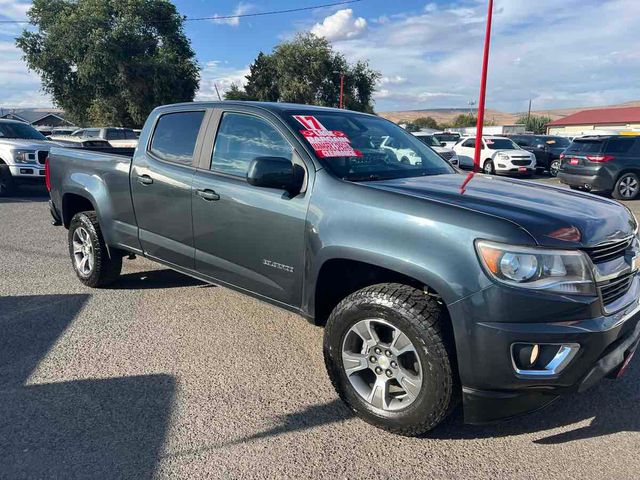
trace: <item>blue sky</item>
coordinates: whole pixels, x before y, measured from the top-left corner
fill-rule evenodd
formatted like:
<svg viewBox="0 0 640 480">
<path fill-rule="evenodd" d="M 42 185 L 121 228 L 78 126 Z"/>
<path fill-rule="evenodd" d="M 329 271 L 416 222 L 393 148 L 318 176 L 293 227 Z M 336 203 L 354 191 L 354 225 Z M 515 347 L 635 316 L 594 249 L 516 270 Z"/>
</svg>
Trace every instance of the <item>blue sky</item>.
<svg viewBox="0 0 640 480">
<path fill-rule="evenodd" d="M 300 31 L 310 30 L 329 39 L 350 60 L 366 59 L 383 75 L 375 97 L 377 111 L 425 108 L 463 107 L 477 98 L 487 0 L 426 1 L 410 0 L 364 0 L 353 4 L 289 14 L 231 20 L 187 22 L 186 29 L 202 69 L 202 80 L 197 99 L 215 99 L 214 82 L 224 90 L 233 82 L 242 82 L 248 66 L 260 50 L 269 52 L 273 46 Z M 487 101 L 489 107 L 509 111 L 523 111 L 532 97 L 534 109 L 597 105 L 640 100 L 640 41 L 640 0 L 495 0 L 494 22 Z M 0 34 L 0 107 L 47 106 L 52 101 L 40 91 L 38 76 L 28 72 L 12 40 L 22 27 L 4 25 Z M 318 5 L 332 0 L 218 0 L 175 0 L 180 14 L 193 17 L 247 13 Z M 23 19 L 31 2 L 27 0 L 0 0 L 0 19 Z"/>
</svg>

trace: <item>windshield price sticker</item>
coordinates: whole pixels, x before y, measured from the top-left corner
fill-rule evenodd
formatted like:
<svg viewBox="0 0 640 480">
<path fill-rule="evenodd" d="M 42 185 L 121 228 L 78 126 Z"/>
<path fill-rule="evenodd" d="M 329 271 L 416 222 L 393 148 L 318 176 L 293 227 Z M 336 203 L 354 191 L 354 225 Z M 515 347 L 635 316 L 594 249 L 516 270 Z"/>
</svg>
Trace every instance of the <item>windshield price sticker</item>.
<svg viewBox="0 0 640 480">
<path fill-rule="evenodd" d="M 293 119 L 294 118 L 305 127 L 306 130 L 318 130 L 327 131 L 327 129 L 322 125 L 318 119 L 311 115 L 293 115 Z"/>
<path fill-rule="evenodd" d="M 318 157 L 322 158 L 341 157 L 361 157 L 362 153 L 352 147 L 348 137 L 342 131 L 332 131 L 326 130 L 300 130 L 300 132 L 309 143 L 314 150 Z"/>
</svg>

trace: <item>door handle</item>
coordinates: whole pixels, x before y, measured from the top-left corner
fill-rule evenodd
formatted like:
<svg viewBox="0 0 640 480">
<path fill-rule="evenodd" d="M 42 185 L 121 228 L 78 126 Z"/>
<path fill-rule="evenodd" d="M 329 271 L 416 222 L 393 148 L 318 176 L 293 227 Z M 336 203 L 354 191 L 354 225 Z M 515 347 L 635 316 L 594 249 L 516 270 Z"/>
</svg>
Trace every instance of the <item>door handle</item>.
<svg viewBox="0 0 640 480">
<path fill-rule="evenodd" d="M 144 174 L 137 177 L 138 183 L 142 184 L 143 185 L 149 185 L 153 184 L 153 179 L 148 175 Z"/>
<path fill-rule="evenodd" d="M 220 197 L 215 191 L 208 189 L 198 189 L 197 191 L 196 189 L 196 194 L 205 200 L 210 201 L 215 201 L 220 199 Z"/>
</svg>

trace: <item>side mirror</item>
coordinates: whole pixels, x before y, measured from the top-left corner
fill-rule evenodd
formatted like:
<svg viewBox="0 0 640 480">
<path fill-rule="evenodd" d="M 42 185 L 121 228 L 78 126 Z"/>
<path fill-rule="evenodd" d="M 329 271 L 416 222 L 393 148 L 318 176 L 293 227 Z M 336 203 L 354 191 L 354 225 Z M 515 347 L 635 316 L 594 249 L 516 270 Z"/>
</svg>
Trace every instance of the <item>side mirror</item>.
<svg viewBox="0 0 640 480">
<path fill-rule="evenodd" d="M 440 146 L 442 147 L 446 147 L 447 146 L 446 142 L 440 142 Z"/>
<path fill-rule="evenodd" d="M 257 187 L 281 189 L 291 193 L 298 193 L 302 187 L 303 181 L 303 176 L 298 168 L 288 159 L 280 157 L 256 157 L 251 162 L 247 174 L 247 180 L 249 184 Z"/>
</svg>

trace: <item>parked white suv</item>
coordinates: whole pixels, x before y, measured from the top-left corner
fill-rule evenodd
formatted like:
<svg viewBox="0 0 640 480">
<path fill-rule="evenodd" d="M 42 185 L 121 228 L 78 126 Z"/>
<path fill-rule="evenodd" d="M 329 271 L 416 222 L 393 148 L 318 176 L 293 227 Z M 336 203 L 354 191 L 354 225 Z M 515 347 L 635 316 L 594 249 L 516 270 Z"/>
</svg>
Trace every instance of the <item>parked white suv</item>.
<svg viewBox="0 0 640 480">
<path fill-rule="evenodd" d="M 535 155 L 521 148 L 511 140 L 509 138 L 496 136 L 486 136 L 482 138 L 480 162 L 480 166 L 484 173 L 491 174 L 520 174 L 529 175 L 535 173 L 536 165 L 536 160 Z M 457 153 L 461 168 L 473 168 L 476 137 L 462 138 L 454 147 L 454 151 Z"/>
<path fill-rule="evenodd" d="M 443 158 L 453 165 L 457 167 L 459 165 L 459 161 L 458 157 L 456 153 L 453 149 L 449 148 L 445 148 L 445 143 L 440 141 L 432 134 L 424 132 L 413 132 L 414 137 L 415 136 L 428 146 L 431 148 Z"/>
<path fill-rule="evenodd" d="M 0 197 L 9 195 L 15 186 L 26 183 L 44 183 L 44 165 L 51 146 L 56 145 L 30 125 L 19 121 L 4 119 L 0 119 Z"/>
</svg>

